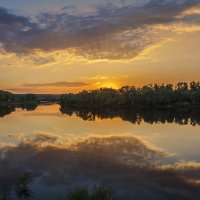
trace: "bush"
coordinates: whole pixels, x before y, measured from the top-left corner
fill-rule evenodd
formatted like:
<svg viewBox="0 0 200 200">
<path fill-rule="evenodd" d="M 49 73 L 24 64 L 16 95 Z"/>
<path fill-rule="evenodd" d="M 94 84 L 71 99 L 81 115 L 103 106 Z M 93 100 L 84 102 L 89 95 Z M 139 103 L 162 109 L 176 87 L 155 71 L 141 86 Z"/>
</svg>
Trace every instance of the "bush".
<svg viewBox="0 0 200 200">
<path fill-rule="evenodd" d="M 100 187 L 94 186 L 93 189 L 90 191 L 87 187 L 83 187 L 77 188 L 72 191 L 68 193 L 66 200 L 117 200 L 118 198 L 114 195 L 113 190 L 109 187 L 107 187 L 103 185 L 104 186 L 98 186 Z"/>
</svg>

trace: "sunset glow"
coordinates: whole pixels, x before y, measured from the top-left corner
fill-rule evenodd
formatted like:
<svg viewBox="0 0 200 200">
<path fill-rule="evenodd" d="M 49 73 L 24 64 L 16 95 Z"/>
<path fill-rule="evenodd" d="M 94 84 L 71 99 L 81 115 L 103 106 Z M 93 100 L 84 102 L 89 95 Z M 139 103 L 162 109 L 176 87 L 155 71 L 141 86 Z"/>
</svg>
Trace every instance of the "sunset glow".
<svg viewBox="0 0 200 200">
<path fill-rule="evenodd" d="M 200 0 L 0 0 L 0 200 L 189 200 L 200 200 L 200 45 Z"/>
<path fill-rule="evenodd" d="M 6 90 L 16 93 L 60 93 L 75 92 L 103 87 L 107 87 L 118 88 L 124 85 L 142 85 L 152 83 L 187 81 L 198 80 L 200 59 L 199 55 L 200 49 L 200 27 L 199 20 L 200 9 L 198 0 L 186 1 L 175 1 L 165 0 L 161 2 L 148 0 L 144 1 L 130 0 L 120 1 L 118 0 L 109 2 L 96 0 L 92 3 L 86 0 L 81 1 L 50 1 L 44 0 L 43 3 L 37 0 L 34 3 L 22 0 L 6 1 L 2 0 L 0 4 L 0 10 L 2 19 L 0 22 L 1 29 L 0 44 L 0 89 Z M 5 20 L 10 18 L 10 22 Z M 55 84 L 59 82 L 64 84 Z"/>
<path fill-rule="evenodd" d="M 119 89 L 119 87 L 116 83 L 112 82 L 107 82 L 100 84 L 100 87 L 105 88 L 103 87 L 108 88 Z"/>
</svg>

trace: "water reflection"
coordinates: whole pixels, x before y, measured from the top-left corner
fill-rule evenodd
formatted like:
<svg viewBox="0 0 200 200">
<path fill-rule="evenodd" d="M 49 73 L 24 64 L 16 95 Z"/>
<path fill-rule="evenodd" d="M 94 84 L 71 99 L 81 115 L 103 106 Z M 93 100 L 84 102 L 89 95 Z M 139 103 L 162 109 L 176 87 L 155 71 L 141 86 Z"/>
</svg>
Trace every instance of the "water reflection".
<svg viewBox="0 0 200 200">
<path fill-rule="evenodd" d="M 22 104 L 22 105 L 15 107 L 17 106 L 0 106 L 0 117 L 5 117 L 5 116 L 10 114 L 15 111 L 16 111 L 16 108 L 22 108 L 23 110 L 30 111 L 34 111 L 37 107 L 39 105 L 35 104 Z"/>
<path fill-rule="evenodd" d="M 81 141 L 73 143 L 68 143 L 62 142 L 60 136 L 46 134 L 43 138 L 40 133 L 33 138 L 25 138 L 19 145 L 13 146 L 3 146 L 0 150 L 0 185 L 6 184 L 11 186 L 15 184 L 19 174 L 21 174 L 25 171 L 31 172 L 36 185 L 45 184 L 46 188 L 51 187 L 64 186 L 69 190 L 79 185 L 88 185 L 105 183 L 112 186 L 120 197 L 127 200 L 138 199 L 198 199 L 200 194 L 200 164 L 192 162 L 183 162 L 168 164 L 163 162 L 164 158 L 170 156 L 170 154 L 147 143 L 142 140 L 135 137 L 110 136 L 108 137 L 91 137 Z"/>
<path fill-rule="evenodd" d="M 90 121 L 94 121 L 98 118 L 103 119 L 111 119 L 116 117 L 120 117 L 123 121 L 128 121 L 135 124 L 139 124 L 143 121 L 151 124 L 162 123 L 162 124 L 169 123 L 176 123 L 181 125 L 185 125 L 190 124 L 194 126 L 196 125 L 200 125 L 200 108 L 196 109 L 182 109 L 178 110 L 172 109 L 140 109 L 136 110 L 124 109 L 95 109 L 83 107 L 69 107 L 65 106 L 67 107 L 62 107 L 61 106 L 60 111 L 64 114 L 71 116 L 74 114 L 84 120 Z"/>
<path fill-rule="evenodd" d="M 14 191 L 16 197 L 16 191 L 25 195 L 30 191 L 34 196 L 30 199 L 41 200 L 55 200 L 59 193 L 65 193 L 79 186 L 100 185 L 104 183 L 112 187 L 119 197 L 124 200 L 141 199 L 175 199 L 198 199 L 200 195 L 200 163 L 199 156 L 199 134 L 200 126 L 179 126 L 174 123 L 183 124 L 187 124 L 198 120 L 198 111 L 192 111 L 188 113 L 185 110 L 178 113 L 174 111 L 163 111 L 163 116 L 160 111 L 136 111 L 118 110 L 90 111 L 83 109 L 66 108 L 61 110 L 63 114 L 59 111 L 60 105 L 43 105 L 30 112 L 20 109 L 6 117 L 0 119 L 0 195 L 0 199 L 8 195 L 9 199 L 9 191 Z M 27 172 L 31 174 L 33 179 L 30 185 L 27 186 L 23 184 L 17 190 L 16 185 L 19 184 L 19 177 Z M 133 124 L 125 122 L 130 120 Z"/>
<path fill-rule="evenodd" d="M 21 199 L 26 200 L 31 199 L 32 195 L 32 193 L 31 189 L 29 185 L 31 181 L 31 173 L 27 172 L 22 173 L 24 174 L 18 175 L 20 174 L 16 175 L 19 177 L 13 177 L 12 182 L 12 184 L 8 182 L 1 182 L 0 189 L 0 199 L 3 200 L 12 200 L 18 198 L 16 199 Z"/>
<path fill-rule="evenodd" d="M 80 118 L 86 121 L 94 121 L 97 119 L 112 119 L 118 117 L 125 121 L 128 121 L 134 124 L 141 124 L 143 121 L 147 123 L 153 124 L 162 123 L 162 124 L 169 123 L 175 123 L 181 125 L 187 125 L 189 124 L 193 126 L 200 125 L 200 108 L 194 109 L 182 109 L 178 110 L 172 109 L 140 109 L 136 110 L 124 109 L 107 109 L 109 108 L 101 109 L 95 109 L 83 107 L 60 107 L 60 112 L 69 116 L 75 115 Z M 5 116 L 10 114 L 16 110 L 17 109 L 13 106 L 9 106 L 11 107 L 5 106 L 7 107 L 0 107 L 0 117 L 5 117 Z M 39 106 L 35 105 L 23 105 L 20 107 L 24 110 L 29 111 L 33 111 Z"/>
<path fill-rule="evenodd" d="M 5 107 L 0 107 L 0 117 L 5 117 L 5 116 L 10 114 L 15 111 L 15 107 L 11 107 L 3 106 Z"/>
<path fill-rule="evenodd" d="M 29 111 L 33 111 L 39 106 L 37 104 L 24 104 L 20 107 L 24 110 Z"/>
</svg>

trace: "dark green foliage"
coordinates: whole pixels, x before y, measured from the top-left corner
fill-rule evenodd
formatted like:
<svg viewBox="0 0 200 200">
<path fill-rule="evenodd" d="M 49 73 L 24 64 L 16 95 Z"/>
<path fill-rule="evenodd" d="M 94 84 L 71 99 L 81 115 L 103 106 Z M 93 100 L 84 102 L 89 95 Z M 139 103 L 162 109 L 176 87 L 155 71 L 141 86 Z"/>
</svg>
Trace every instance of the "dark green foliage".
<svg viewBox="0 0 200 200">
<path fill-rule="evenodd" d="M 33 101 L 37 101 L 37 99 L 36 95 L 32 94 L 26 94 L 25 97 L 25 101 L 29 102 Z"/>
<path fill-rule="evenodd" d="M 66 200 L 88 200 L 90 199 L 90 195 L 88 189 L 85 187 L 82 187 L 74 189 L 71 193 L 70 191 L 69 194 L 67 196 Z"/>
<path fill-rule="evenodd" d="M 19 95 L 15 95 L 15 99 L 14 103 L 23 109 L 26 109 L 27 111 L 31 111 L 36 109 L 38 105 L 39 102 L 36 95 L 32 94 L 19 94 L 21 95 L 17 94 Z"/>
<path fill-rule="evenodd" d="M 84 186 L 82 187 L 77 188 L 70 192 L 64 197 L 64 195 L 56 199 L 59 200 L 119 200 L 114 194 L 112 188 L 103 185 L 101 186 L 94 186 L 91 190 Z M 13 200 L 17 198 L 17 199 L 26 200 L 31 199 L 33 193 L 29 187 L 29 184 L 31 180 L 32 179 L 30 174 L 29 173 L 25 173 L 20 177 L 16 186 L 16 190 L 14 194 L 11 187 L 6 187 L 0 188 L 0 200 Z"/>
<path fill-rule="evenodd" d="M 112 188 L 103 186 L 99 186 L 101 187 L 95 187 L 94 186 L 93 191 L 90 196 L 89 200 L 115 200 L 119 199 L 114 195 Z"/>
<path fill-rule="evenodd" d="M 61 97 L 61 104 L 64 105 L 85 106 L 94 107 L 154 107 L 161 107 L 184 106 L 200 106 L 200 82 L 194 82 L 194 81 L 189 84 L 184 82 L 181 82 L 174 86 L 172 84 L 168 84 L 156 85 L 158 84 L 151 85 L 147 85 L 140 88 L 125 86 L 118 90 L 113 89 L 109 88 L 103 88 L 91 91 L 84 91 L 77 94 L 63 94 Z"/>
<path fill-rule="evenodd" d="M 95 186 L 91 191 L 86 187 L 81 187 L 76 189 L 68 194 L 66 200 L 116 200 L 119 198 L 115 197 L 115 196 L 112 189 L 110 187 L 100 186 L 99 187 Z"/>
<path fill-rule="evenodd" d="M 27 94 L 25 95 L 16 95 L 15 98 L 16 103 L 17 102 L 29 104 L 35 104 L 36 103 L 37 105 L 37 96 L 33 94 Z"/>
<path fill-rule="evenodd" d="M 22 104 L 21 107 L 24 111 L 24 109 L 27 111 L 32 111 L 36 109 L 38 105 L 36 104 L 38 103 L 25 103 L 27 104 Z"/>
<path fill-rule="evenodd" d="M 32 94 L 17 94 L 19 95 L 15 94 L 15 95 L 9 92 L 0 90 L 0 106 L 13 105 L 22 105 L 22 107 L 27 107 L 33 110 L 35 105 L 39 104 L 38 103 L 38 100 L 36 95 Z"/>
<path fill-rule="evenodd" d="M 0 102 L 5 102 L 14 100 L 14 95 L 12 93 L 5 91 L 0 90 Z"/>
<path fill-rule="evenodd" d="M 0 106 L 0 117 L 3 117 L 10 114 L 15 111 L 15 107 L 11 106 L 12 107 L 4 106 Z"/>
</svg>

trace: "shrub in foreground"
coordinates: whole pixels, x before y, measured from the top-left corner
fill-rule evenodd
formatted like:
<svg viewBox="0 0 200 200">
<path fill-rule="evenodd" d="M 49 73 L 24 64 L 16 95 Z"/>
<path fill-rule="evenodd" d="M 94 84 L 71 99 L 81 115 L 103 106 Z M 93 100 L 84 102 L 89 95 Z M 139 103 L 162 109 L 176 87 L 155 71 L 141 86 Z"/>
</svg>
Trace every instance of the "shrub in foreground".
<svg viewBox="0 0 200 200">
<path fill-rule="evenodd" d="M 115 195 L 112 189 L 113 188 L 107 187 L 103 185 L 104 186 L 94 186 L 92 190 L 90 190 L 86 187 L 83 187 L 77 188 L 72 191 L 68 193 L 66 200 L 118 200 L 118 199 Z"/>
</svg>

